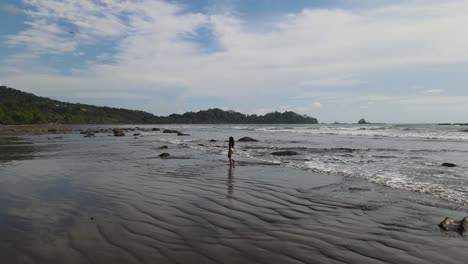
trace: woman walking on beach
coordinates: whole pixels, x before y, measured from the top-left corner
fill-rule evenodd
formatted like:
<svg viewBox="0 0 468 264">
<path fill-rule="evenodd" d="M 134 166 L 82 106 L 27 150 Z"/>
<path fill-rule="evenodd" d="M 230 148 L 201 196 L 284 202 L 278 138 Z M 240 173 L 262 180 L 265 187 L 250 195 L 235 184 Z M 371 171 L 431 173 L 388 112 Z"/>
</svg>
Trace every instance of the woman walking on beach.
<svg viewBox="0 0 468 264">
<path fill-rule="evenodd" d="M 228 147 L 229 147 L 228 152 L 229 164 L 230 162 L 230 167 L 235 167 L 235 161 L 232 157 L 234 149 L 234 139 L 231 135 L 231 137 L 229 137 L 229 143 Z"/>
</svg>

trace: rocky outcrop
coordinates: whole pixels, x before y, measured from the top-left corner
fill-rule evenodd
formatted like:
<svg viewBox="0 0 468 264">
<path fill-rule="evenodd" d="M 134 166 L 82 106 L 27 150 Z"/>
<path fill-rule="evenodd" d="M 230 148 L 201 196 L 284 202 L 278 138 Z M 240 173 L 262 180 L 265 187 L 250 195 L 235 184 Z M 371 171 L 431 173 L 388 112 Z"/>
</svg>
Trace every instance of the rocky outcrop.
<svg viewBox="0 0 468 264">
<path fill-rule="evenodd" d="M 166 129 L 162 131 L 164 132 L 162 133 L 177 133 L 175 134 L 182 133 L 176 130 Z"/>
<path fill-rule="evenodd" d="M 270 153 L 271 155 L 278 156 L 292 156 L 300 154 L 295 151 L 287 150 L 285 151 L 279 151 Z"/>
<path fill-rule="evenodd" d="M 243 137 L 237 140 L 240 142 L 257 142 L 259 141 L 255 139 L 250 137 Z"/>
<path fill-rule="evenodd" d="M 160 128 L 152 128 L 151 131 L 160 131 Z"/>
<path fill-rule="evenodd" d="M 117 129 L 117 128 L 113 130 L 114 136 L 125 136 L 124 130 L 122 129 Z"/>
<path fill-rule="evenodd" d="M 182 133 L 183 132 L 178 132 L 177 135 L 180 136 L 190 136 L 190 134 Z"/>
<path fill-rule="evenodd" d="M 166 145 L 162 146 L 158 149 L 168 149 L 168 146 Z"/>
<path fill-rule="evenodd" d="M 95 137 L 95 134 L 93 133 L 87 133 L 84 137 L 88 138 L 91 137 Z"/>
<path fill-rule="evenodd" d="M 214 139 L 212 139 L 208 142 L 216 142 L 216 140 Z"/>
<path fill-rule="evenodd" d="M 170 156 L 170 154 L 168 153 L 163 153 L 158 156 L 161 158 L 169 158 Z"/>
<path fill-rule="evenodd" d="M 467 236 L 468 234 L 468 217 L 466 217 L 462 220 L 461 221 L 457 221 L 451 218 L 447 217 L 439 224 L 440 228 L 446 231 L 454 231 L 458 232 L 463 236 Z"/>
<path fill-rule="evenodd" d="M 134 133 L 133 136 L 140 136 L 142 134 L 140 133 Z"/>
<path fill-rule="evenodd" d="M 358 123 L 359 124 L 371 124 L 368 122 L 363 118 L 359 120 Z"/>
<path fill-rule="evenodd" d="M 458 165 L 451 163 L 445 162 L 441 164 L 441 166 L 448 167 L 455 167 Z"/>
</svg>

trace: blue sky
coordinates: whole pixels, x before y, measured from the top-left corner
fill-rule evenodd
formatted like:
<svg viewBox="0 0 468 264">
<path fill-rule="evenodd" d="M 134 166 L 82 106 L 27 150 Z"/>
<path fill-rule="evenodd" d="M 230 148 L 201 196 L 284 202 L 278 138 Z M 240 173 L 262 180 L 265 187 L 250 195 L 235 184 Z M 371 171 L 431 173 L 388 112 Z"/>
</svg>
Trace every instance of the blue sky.
<svg viewBox="0 0 468 264">
<path fill-rule="evenodd" d="M 85 1 L 63 0 L 3 0 L 0 5 L 0 83 L 39 95 L 69 101 L 144 110 L 160 115 L 218 107 L 259 114 L 275 111 L 290 110 L 316 117 L 323 122 L 355 122 L 362 117 L 374 122 L 467 122 L 468 104 L 468 36 L 463 28 L 468 22 L 468 2 L 463 0 L 438 1 L 434 0 L 331 0 L 327 1 L 239 0 L 160 0 L 95 0 Z"/>
</svg>

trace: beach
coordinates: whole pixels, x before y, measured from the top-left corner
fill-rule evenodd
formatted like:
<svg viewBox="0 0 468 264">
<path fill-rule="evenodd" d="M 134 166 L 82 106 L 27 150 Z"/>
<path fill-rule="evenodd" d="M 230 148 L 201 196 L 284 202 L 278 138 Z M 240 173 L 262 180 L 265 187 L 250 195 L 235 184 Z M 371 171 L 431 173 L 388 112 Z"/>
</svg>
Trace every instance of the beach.
<svg viewBox="0 0 468 264">
<path fill-rule="evenodd" d="M 466 148 L 465 135 L 454 130 L 455 134 L 439 133 L 450 138 L 438 138 L 437 131 L 422 140 L 414 133 L 403 138 L 387 136 L 384 129 L 365 130 L 321 129 L 323 134 L 314 130 L 308 134 L 297 128 L 278 126 L 204 126 L 189 125 L 170 127 L 191 135 L 163 134 L 163 126 L 143 126 L 145 130 L 126 131 L 126 136 L 115 137 L 110 133 L 98 133 L 86 139 L 81 132 L 90 126 L 72 126 L 69 133 L 31 135 L 3 134 L 0 138 L 0 258 L 7 263 L 464 263 L 468 257 L 468 239 L 457 232 L 442 231 L 438 225 L 446 216 L 459 220 L 468 215 L 464 182 L 465 163 L 462 154 Z M 253 136 L 259 142 L 236 142 L 235 150 L 236 168 L 230 168 L 227 156 L 227 137 L 232 134 L 237 139 L 243 136 Z M 437 156 L 457 163 L 457 168 L 440 168 L 438 159 L 431 166 L 427 160 L 434 160 L 435 156 L 418 154 L 419 159 L 406 156 L 422 150 L 437 151 Z M 294 150 L 299 154 L 291 157 L 277 157 L 269 154 L 278 150 Z M 408 170 L 419 163 L 408 165 L 409 160 L 418 162 L 424 166 L 414 171 L 427 171 L 426 178 Z M 403 146 L 419 146 L 401 155 L 398 144 L 401 140 Z M 109 131 L 109 126 L 92 126 L 94 130 Z M 373 178 L 364 171 L 384 172 Z M 362 162 L 369 157 L 383 156 L 372 162 Z M 430 180 L 435 170 L 439 176 L 436 183 Z M 442 186 L 463 185 L 456 190 Z M 170 153 L 168 158 L 160 158 L 161 153 Z M 459 152 L 443 152 L 438 149 L 455 150 Z M 160 127 L 162 131 L 151 131 L 152 127 Z M 353 169 L 354 161 L 361 170 Z M 401 173 L 388 176 L 393 170 Z M 396 168 L 398 163 L 409 166 Z M 415 175 L 405 179 L 402 175 Z"/>
</svg>

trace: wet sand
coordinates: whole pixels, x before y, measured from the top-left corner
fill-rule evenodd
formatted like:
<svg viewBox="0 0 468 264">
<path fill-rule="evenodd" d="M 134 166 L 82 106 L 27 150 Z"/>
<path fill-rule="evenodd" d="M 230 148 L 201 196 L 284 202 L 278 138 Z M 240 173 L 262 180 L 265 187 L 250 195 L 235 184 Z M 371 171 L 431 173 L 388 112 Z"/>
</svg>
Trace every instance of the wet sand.
<svg viewBox="0 0 468 264">
<path fill-rule="evenodd" d="M 395 190 L 356 179 L 313 173 L 288 167 L 271 165 L 242 158 L 234 169 L 229 169 L 226 156 L 173 145 L 166 150 L 157 149 L 164 144 L 154 140 L 161 135 L 154 133 L 136 139 L 131 137 L 117 138 L 99 135 L 95 138 L 85 139 L 76 133 L 58 137 L 47 135 L 3 138 L 0 143 L 0 259 L 6 263 L 464 263 L 468 257 L 468 240 L 457 233 L 441 231 L 437 225 L 446 215 L 460 220 L 467 215 L 466 211 L 446 202 L 421 194 Z M 169 151 L 171 159 L 159 159 L 158 154 Z"/>
</svg>

